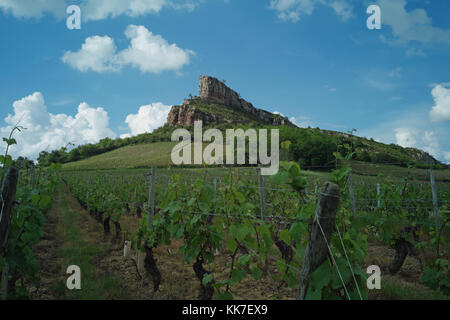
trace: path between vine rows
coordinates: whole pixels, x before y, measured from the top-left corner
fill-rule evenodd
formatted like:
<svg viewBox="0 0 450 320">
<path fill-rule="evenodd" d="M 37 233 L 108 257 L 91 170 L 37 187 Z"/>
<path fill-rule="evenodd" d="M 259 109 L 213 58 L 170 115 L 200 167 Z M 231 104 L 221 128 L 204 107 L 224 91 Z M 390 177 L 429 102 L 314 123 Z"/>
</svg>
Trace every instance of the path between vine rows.
<svg viewBox="0 0 450 320">
<path fill-rule="evenodd" d="M 123 259 L 123 240 L 113 241 L 111 236 L 105 238 L 102 226 L 91 217 L 80 205 L 70 193 L 66 185 L 62 182 L 55 194 L 53 207 L 46 215 L 47 220 L 44 229 L 44 235 L 41 241 L 34 249 L 41 267 L 40 273 L 41 285 L 39 289 L 31 287 L 31 298 L 39 300 L 68 299 L 101 299 L 174 300 L 197 299 L 200 285 L 195 276 L 192 266 L 184 263 L 182 257 L 176 253 L 181 243 L 175 242 L 169 246 L 162 246 L 156 249 L 155 253 L 163 280 L 158 292 L 154 293 L 151 279 L 145 275 L 139 275 L 135 261 L 136 253 L 132 251 L 131 259 Z M 68 266 L 73 264 L 77 265 L 77 261 L 69 261 L 65 256 L 72 250 L 77 250 L 79 255 L 88 256 L 90 265 L 86 266 L 89 270 L 89 275 L 85 274 L 81 265 L 81 291 L 86 290 L 97 291 L 97 295 L 88 292 L 79 294 L 66 288 L 66 270 Z M 269 299 L 273 294 L 270 283 L 264 280 L 256 282 L 250 280 L 236 286 L 237 293 L 234 298 L 263 299 Z M 227 256 L 218 256 L 217 261 L 217 270 L 214 270 L 215 276 L 225 278 L 229 275 L 226 269 Z M 123 230 L 135 230 L 137 223 L 137 217 L 122 217 L 121 222 Z M 68 234 L 66 229 L 68 223 L 79 231 L 78 237 Z M 109 288 L 104 284 L 105 280 L 115 283 Z M 88 287 L 84 286 L 85 280 L 89 282 Z M 66 221 L 69 214 L 73 219 Z M 77 255 L 69 255 L 77 260 Z M 288 292 L 283 292 L 288 296 Z"/>
<path fill-rule="evenodd" d="M 41 241 L 34 249 L 41 268 L 39 275 L 41 282 L 40 289 L 30 286 L 31 298 L 38 300 L 69 299 L 94 299 L 172 300 L 197 299 L 199 284 L 190 265 L 183 263 L 182 257 L 176 253 L 181 243 L 175 242 L 169 246 L 162 246 L 154 250 L 163 279 L 159 292 L 154 293 L 151 279 L 144 274 L 142 278 L 137 271 L 135 252 L 131 254 L 132 259 L 123 259 L 123 239 L 114 242 L 111 236 L 105 237 L 102 226 L 97 222 L 84 210 L 70 193 L 66 185 L 62 182 L 55 194 L 53 207 L 46 215 L 47 220 L 44 229 L 44 235 Z M 272 285 L 268 280 L 252 281 L 248 279 L 235 287 L 235 299 L 270 299 L 273 295 Z M 416 262 L 412 259 L 408 258 L 402 271 L 392 279 L 397 283 L 409 287 L 412 292 L 417 288 L 419 275 Z M 386 256 L 393 256 L 393 250 L 378 246 L 370 246 L 366 265 L 375 264 L 387 266 Z M 66 286 L 67 275 L 66 268 L 72 264 L 81 266 L 81 290 L 69 291 Z M 217 257 L 213 271 L 217 279 L 228 277 L 226 254 Z M 130 230 L 129 235 L 137 228 L 137 217 L 123 217 L 121 221 L 123 230 Z M 295 295 L 292 290 L 282 289 L 283 299 L 293 299 Z M 379 292 L 370 293 L 371 299 L 390 298 Z"/>
</svg>

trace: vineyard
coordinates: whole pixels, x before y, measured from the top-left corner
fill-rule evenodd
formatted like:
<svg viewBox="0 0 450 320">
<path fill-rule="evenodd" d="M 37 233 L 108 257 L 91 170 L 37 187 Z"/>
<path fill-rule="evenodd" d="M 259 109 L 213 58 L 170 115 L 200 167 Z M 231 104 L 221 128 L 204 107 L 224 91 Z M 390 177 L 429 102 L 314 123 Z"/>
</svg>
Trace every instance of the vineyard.
<svg viewBox="0 0 450 320">
<path fill-rule="evenodd" d="M 424 296 L 445 299 L 450 295 L 450 223 L 450 185 L 440 173 L 438 181 L 433 171 L 429 169 L 429 182 L 412 174 L 400 178 L 393 176 L 365 176 L 358 173 L 358 165 L 350 166 L 348 160 L 336 153 L 336 164 L 331 173 L 303 171 L 296 162 L 282 162 L 278 174 L 269 177 L 261 176 L 261 168 L 155 168 L 150 170 L 72 171 L 53 165 L 47 168 L 16 168 L 7 150 L 3 157 L 0 225 L 1 255 L 1 299 L 24 299 L 39 293 L 42 277 L 58 278 L 63 265 L 48 266 L 49 260 L 57 259 L 63 264 L 72 264 L 74 259 L 83 262 L 82 266 L 92 280 L 98 276 L 91 264 L 92 254 L 117 255 L 102 266 L 122 271 L 128 284 L 135 283 L 133 291 L 152 292 L 151 298 L 216 300 L 249 299 L 364 300 L 377 297 L 373 292 L 382 288 L 370 282 L 371 271 L 379 269 L 384 280 L 389 275 L 407 277 L 430 290 Z M 94 241 L 105 245 L 99 249 L 85 241 L 78 228 L 98 231 Z M 60 204 L 61 197 L 72 197 L 81 208 L 66 205 L 56 216 L 53 207 Z M 51 248 L 48 244 L 57 239 L 59 235 L 73 242 L 72 247 Z M 157 293 L 165 291 L 169 282 L 173 290 L 162 297 Z M 91 283 L 90 290 L 107 290 L 108 280 L 103 289 Z M 65 292 L 64 285 L 53 284 L 56 291 Z M 62 218 L 65 225 L 63 232 L 56 230 Z M 124 288 L 118 283 L 116 290 L 120 291 Z M 402 294 L 396 293 L 394 298 L 403 298 Z M 74 225 L 75 218 L 83 224 Z M 15 144 L 11 138 L 7 144 Z"/>
<path fill-rule="evenodd" d="M 276 176 L 265 178 L 254 168 L 212 169 L 208 170 L 162 169 L 153 168 L 151 172 L 137 173 L 132 170 L 124 172 L 62 172 L 62 179 L 82 207 L 102 226 L 105 236 L 121 250 L 126 242 L 125 255 L 135 268 L 138 282 L 149 276 L 155 293 L 166 280 L 163 276 L 174 263 L 165 264 L 166 255 L 162 255 L 160 249 L 164 247 L 171 259 L 178 257 L 183 265 L 189 265 L 198 284 L 195 299 L 247 299 L 251 298 L 292 299 L 368 299 L 366 266 L 371 259 L 371 245 L 375 244 L 395 249 L 388 265 L 381 267 L 385 273 L 393 275 L 400 273 L 407 257 L 417 259 L 419 270 L 415 270 L 423 284 L 446 295 L 450 294 L 449 267 L 449 209 L 450 189 L 448 183 L 433 183 L 415 180 L 413 176 L 401 179 L 353 177 L 351 167 L 343 166 L 328 175 L 306 176 L 296 163 L 285 162 Z M 248 287 L 265 287 L 267 292 L 264 296 L 248 295 Z"/>
<path fill-rule="evenodd" d="M 1 208 L 0 221 L 0 232 L 1 236 L 0 247 L 1 252 L 0 259 L 0 267 L 2 271 L 1 282 L 1 293 L 2 299 L 22 299 L 28 297 L 27 283 L 39 286 L 39 279 L 38 274 L 40 266 L 33 251 L 34 246 L 40 241 L 43 235 L 42 229 L 46 221 L 45 214 L 52 206 L 54 192 L 58 185 L 58 169 L 55 165 L 47 169 L 39 171 L 39 175 L 20 173 L 15 167 L 10 167 L 8 171 L 1 170 L 2 180 Z"/>
</svg>

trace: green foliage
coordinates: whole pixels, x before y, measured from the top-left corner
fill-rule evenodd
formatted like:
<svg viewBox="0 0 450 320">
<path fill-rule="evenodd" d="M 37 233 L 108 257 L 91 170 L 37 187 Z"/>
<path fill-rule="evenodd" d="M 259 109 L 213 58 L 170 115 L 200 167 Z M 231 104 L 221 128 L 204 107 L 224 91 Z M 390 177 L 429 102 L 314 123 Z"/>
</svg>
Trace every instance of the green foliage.
<svg viewBox="0 0 450 320">
<path fill-rule="evenodd" d="M 141 249 L 145 246 L 154 247 L 170 244 L 174 241 L 182 241 L 179 253 L 183 255 L 185 263 L 192 264 L 201 261 L 210 271 L 216 262 L 215 253 L 218 251 L 229 255 L 229 276 L 219 281 L 213 271 L 199 279 L 203 286 L 213 285 L 216 299 L 233 299 L 233 288 L 239 283 L 252 279 L 257 280 L 268 279 L 274 288 L 286 285 L 295 291 L 299 284 L 297 269 L 301 270 L 303 258 L 308 241 L 309 224 L 313 221 L 316 200 L 307 198 L 305 192 L 306 181 L 298 164 L 294 162 L 283 162 L 277 175 L 266 182 L 273 187 L 285 189 L 285 191 L 272 190 L 268 196 L 268 201 L 274 205 L 267 209 L 267 216 L 274 216 L 278 218 L 262 219 L 259 205 L 259 189 L 251 187 L 254 174 L 231 169 L 218 188 L 216 203 L 210 176 L 207 174 L 189 179 L 184 175 L 170 174 L 166 189 L 157 187 L 158 208 L 151 225 L 147 225 L 148 218 L 145 209 L 135 238 L 137 248 Z M 117 203 L 111 212 L 115 212 L 125 205 L 119 202 L 138 202 L 142 204 L 148 202 L 148 182 L 141 176 L 131 176 L 126 179 L 110 176 L 65 173 L 64 177 L 75 197 L 88 204 L 88 208 L 95 208 L 108 212 L 106 203 Z M 344 211 L 338 224 L 345 225 L 345 231 L 342 235 L 353 267 L 358 273 L 358 283 L 366 298 L 360 266 L 365 255 L 367 239 L 347 221 L 347 215 Z M 334 277 L 326 286 L 321 286 L 320 280 L 313 280 L 312 285 L 324 297 L 331 297 L 329 290 L 331 284 L 336 292 L 342 292 L 342 285 L 337 284 Z M 341 264 L 343 253 L 339 239 L 335 234 L 332 238 L 332 243 Z M 291 257 L 282 254 L 276 245 L 281 240 L 292 253 Z M 268 274 L 267 270 L 274 261 L 278 272 Z M 351 288 L 353 281 L 351 273 L 347 272 L 345 280 Z M 120 197 L 121 201 L 116 202 L 114 197 Z M 361 241 L 352 241 L 358 237 Z"/>
<path fill-rule="evenodd" d="M 10 283 L 8 299 L 26 299 L 28 296 L 26 289 L 23 285 L 27 281 L 31 281 L 35 286 L 39 286 L 39 281 L 38 274 L 40 266 L 32 250 L 34 245 L 38 243 L 43 234 L 42 228 L 45 222 L 45 214 L 52 206 L 52 200 L 53 194 L 58 182 L 57 172 L 57 168 L 53 167 L 45 171 L 40 178 L 37 185 L 32 188 L 26 179 L 20 178 L 16 193 L 16 201 L 20 204 L 14 208 L 12 215 L 11 226 L 6 250 L 4 256 L 0 257 L 0 267 L 2 270 L 6 262 L 9 266 L 8 278 Z"/>
</svg>

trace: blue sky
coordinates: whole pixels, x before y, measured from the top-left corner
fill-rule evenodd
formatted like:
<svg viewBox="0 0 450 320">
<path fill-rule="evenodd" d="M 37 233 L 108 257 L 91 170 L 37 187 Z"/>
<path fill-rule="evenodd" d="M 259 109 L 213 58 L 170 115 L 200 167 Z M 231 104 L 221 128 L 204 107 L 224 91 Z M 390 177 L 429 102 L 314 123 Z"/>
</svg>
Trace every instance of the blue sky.
<svg viewBox="0 0 450 320">
<path fill-rule="evenodd" d="M 95 0 L 0 0 L 0 106 L 0 133 L 4 136 L 18 120 L 27 130 L 17 137 L 19 145 L 14 147 L 13 154 L 35 157 L 39 151 L 59 148 L 70 142 L 77 144 L 94 142 L 102 138 L 132 135 L 150 131 L 164 123 L 170 106 L 180 104 L 190 94 L 198 94 L 198 76 L 205 74 L 226 80 L 228 85 L 257 107 L 288 116 L 299 125 L 342 131 L 357 129 L 357 134 L 384 142 L 422 148 L 442 161 L 450 163 L 450 3 L 445 0 L 422 1 L 414 0 L 196 0 L 129 0 L 117 1 Z M 66 26 L 66 9 L 71 3 L 81 6 L 82 23 L 81 30 L 68 30 Z M 381 7 L 382 30 L 368 30 L 366 8 L 372 3 Z"/>
</svg>

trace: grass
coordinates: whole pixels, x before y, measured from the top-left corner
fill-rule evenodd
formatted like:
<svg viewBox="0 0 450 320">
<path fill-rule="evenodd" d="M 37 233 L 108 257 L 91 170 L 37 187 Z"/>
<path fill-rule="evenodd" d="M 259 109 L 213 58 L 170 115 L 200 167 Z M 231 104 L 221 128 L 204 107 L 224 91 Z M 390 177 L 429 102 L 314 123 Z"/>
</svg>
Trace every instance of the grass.
<svg viewBox="0 0 450 320">
<path fill-rule="evenodd" d="M 58 255 L 62 259 L 61 263 L 63 266 L 76 265 L 80 267 L 81 271 L 81 290 L 75 290 L 69 291 L 66 286 L 65 280 L 61 280 L 57 282 L 54 288 L 59 300 L 99 300 L 126 299 L 127 297 L 122 288 L 121 282 L 117 279 L 100 274 L 98 269 L 95 265 L 95 260 L 102 255 L 108 255 L 106 245 L 98 244 L 89 231 L 88 221 L 89 217 L 83 216 L 78 212 L 72 211 L 69 206 L 66 193 L 62 198 L 61 208 L 62 222 L 59 227 L 58 233 L 64 238 L 64 243 Z M 98 233 L 100 230 L 90 230 Z"/>
<path fill-rule="evenodd" d="M 356 161 L 353 161 L 347 164 L 351 167 L 354 174 L 365 176 L 365 178 L 372 179 L 370 178 L 377 179 L 385 177 L 400 178 L 404 178 L 410 175 L 414 176 L 414 178 L 420 181 L 425 181 L 429 182 L 430 178 L 429 169 L 407 168 L 394 165 L 369 163 Z M 434 170 L 436 182 L 450 183 L 450 170 L 446 169 L 441 170 Z"/>
<path fill-rule="evenodd" d="M 394 277 L 390 276 L 383 276 L 381 282 L 381 290 L 372 290 L 368 293 L 371 300 L 450 300 L 450 296 L 447 296 L 440 292 L 432 290 L 420 284 L 406 282 Z"/>
<path fill-rule="evenodd" d="M 173 148 L 177 143 L 175 142 L 157 142 L 159 143 L 133 145 L 124 147 L 119 149 L 83 160 L 66 164 L 63 167 L 64 169 L 77 170 L 119 169 L 125 169 L 155 166 L 164 166 L 170 164 L 171 159 L 170 155 Z"/>
</svg>

